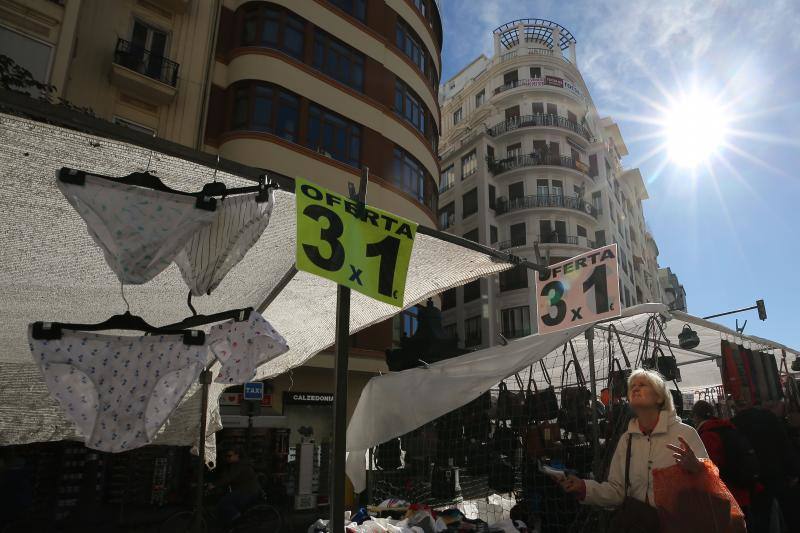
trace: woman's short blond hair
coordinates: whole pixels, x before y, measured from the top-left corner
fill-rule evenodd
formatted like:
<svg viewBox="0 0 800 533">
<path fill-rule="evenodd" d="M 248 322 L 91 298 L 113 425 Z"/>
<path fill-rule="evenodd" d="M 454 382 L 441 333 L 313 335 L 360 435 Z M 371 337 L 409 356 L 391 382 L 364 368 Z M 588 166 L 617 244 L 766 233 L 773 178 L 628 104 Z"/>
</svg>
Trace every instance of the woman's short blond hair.
<svg viewBox="0 0 800 533">
<path fill-rule="evenodd" d="M 634 370 L 631 374 L 628 380 L 628 399 L 630 402 L 630 397 L 631 385 L 634 379 L 639 378 L 644 378 L 650 385 L 659 397 L 659 409 L 662 411 L 675 412 L 675 409 L 671 393 L 668 391 L 665 380 L 658 372 L 640 368 Z"/>
</svg>

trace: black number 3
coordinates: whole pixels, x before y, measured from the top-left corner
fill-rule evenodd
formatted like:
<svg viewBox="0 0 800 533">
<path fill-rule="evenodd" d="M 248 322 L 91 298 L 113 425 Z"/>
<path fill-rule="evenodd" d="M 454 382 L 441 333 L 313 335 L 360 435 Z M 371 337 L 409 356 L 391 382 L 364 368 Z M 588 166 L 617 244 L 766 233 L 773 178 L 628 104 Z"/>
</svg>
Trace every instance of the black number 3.
<svg viewBox="0 0 800 533">
<path fill-rule="evenodd" d="M 321 217 L 327 219 L 329 227 L 320 229 L 320 239 L 327 243 L 331 251 L 329 257 L 324 257 L 320 252 L 319 247 L 307 244 L 303 244 L 303 248 L 309 259 L 317 266 L 322 269 L 333 272 L 338 271 L 343 266 L 345 259 L 345 252 L 344 248 L 339 240 L 343 233 L 343 223 L 337 214 L 325 207 L 316 204 L 307 206 L 302 213 L 317 222 Z"/>
<path fill-rule="evenodd" d="M 540 296 L 546 296 L 549 298 L 551 307 L 556 307 L 556 317 L 551 317 L 549 312 L 541 317 L 544 324 L 548 326 L 554 326 L 562 322 L 566 316 L 567 308 L 566 303 L 561 299 L 564 293 L 564 284 L 560 281 L 552 281 L 544 286 L 541 292 Z M 552 297 L 550 295 L 551 290 L 555 292 Z"/>
</svg>

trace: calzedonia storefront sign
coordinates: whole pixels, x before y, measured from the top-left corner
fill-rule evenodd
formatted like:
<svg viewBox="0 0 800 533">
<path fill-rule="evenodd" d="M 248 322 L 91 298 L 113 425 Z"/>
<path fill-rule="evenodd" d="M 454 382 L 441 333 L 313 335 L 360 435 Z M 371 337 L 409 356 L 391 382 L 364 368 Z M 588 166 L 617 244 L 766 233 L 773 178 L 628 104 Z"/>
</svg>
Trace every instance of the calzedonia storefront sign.
<svg viewBox="0 0 800 533">
<path fill-rule="evenodd" d="M 334 397 L 333 393 L 307 392 L 284 392 L 283 404 L 296 405 L 332 405 Z"/>
</svg>

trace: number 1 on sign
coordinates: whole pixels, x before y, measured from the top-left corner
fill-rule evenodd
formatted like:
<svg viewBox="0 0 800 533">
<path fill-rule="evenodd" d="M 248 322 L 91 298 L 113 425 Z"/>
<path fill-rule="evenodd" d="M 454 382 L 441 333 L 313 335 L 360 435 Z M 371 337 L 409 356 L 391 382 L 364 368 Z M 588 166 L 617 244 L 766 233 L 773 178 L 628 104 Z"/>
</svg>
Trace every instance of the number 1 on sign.
<svg viewBox="0 0 800 533">
<path fill-rule="evenodd" d="M 606 264 L 596 266 L 589 278 L 584 281 L 583 286 L 583 292 L 586 293 L 593 287 L 595 288 L 595 303 L 596 307 L 595 311 L 598 315 L 609 311 L 609 301 L 607 285 L 606 268 Z"/>
<path fill-rule="evenodd" d="M 400 241 L 397 237 L 387 236 L 379 242 L 367 244 L 366 249 L 366 257 L 373 257 L 380 256 L 379 279 L 378 291 L 385 296 L 392 298 L 394 297 L 393 291 L 395 269 L 400 245 Z"/>
</svg>

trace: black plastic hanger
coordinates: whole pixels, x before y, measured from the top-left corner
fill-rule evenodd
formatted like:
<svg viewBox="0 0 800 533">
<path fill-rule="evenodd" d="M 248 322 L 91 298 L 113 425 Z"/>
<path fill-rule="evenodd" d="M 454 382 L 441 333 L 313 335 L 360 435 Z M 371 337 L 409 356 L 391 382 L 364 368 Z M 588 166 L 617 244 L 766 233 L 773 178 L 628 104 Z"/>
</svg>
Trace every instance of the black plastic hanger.
<svg viewBox="0 0 800 533">
<path fill-rule="evenodd" d="M 224 199 L 227 196 L 237 195 L 241 194 L 258 193 L 255 198 L 256 203 L 262 203 L 269 200 L 269 190 L 278 187 L 275 183 L 266 181 L 266 175 L 260 177 L 258 185 L 234 188 L 228 188 L 224 183 L 214 181 L 203 186 L 202 194 L 206 196 L 220 196 Z"/>
<path fill-rule="evenodd" d="M 192 193 L 176 190 L 169 187 L 165 184 L 156 176 L 148 172 L 136 172 L 123 177 L 113 177 L 87 172 L 66 167 L 62 167 L 57 173 L 57 177 L 62 182 L 81 186 L 85 184 L 86 176 L 92 176 L 127 185 L 143 187 L 159 191 L 194 197 L 197 199 L 196 208 L 212 211 L 216 210 L 216 199 L 203 191 L 199 193 Z"/>
<path fill-rule="evenodd" d="M 62 330 L 92 331 L 115 330 L 136 330 L 152 334 L 171 335 L 183 335 L 183 342 L 188 345 L 203 345 L 205 341 L 205 333 L 200 330 L 190 330 L 186 328 L 169 327 L 163 328 L 157 328 L 147 323 L 142 317 L 133 315 L 128 310 L 125 313 L 113 316 L 103 322 L 95 324 L 85 324 L 50 322 L 35 322 L 32 327 L 32 335 L 34 339 L 43 340 L 53 340 L 62 338 Z"/>
<path fill-rule="evenodd" d="M 252 307 L 238 309 L 234 309 L 208 315 L 196 314 L 176 323 L 165 326 L 158 331 L 169 329 L 170 330 L 191 328 L 201 326 L 232 319 L 237 322 L 242 322 L 248 320 L 253 311 Z"/>
</svg>

